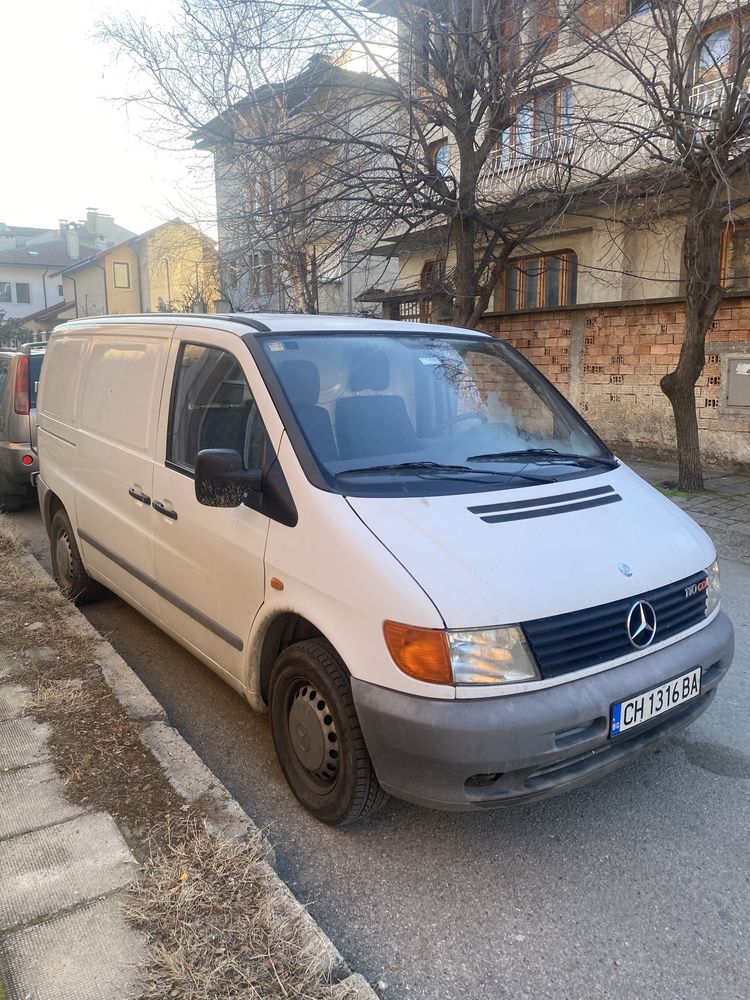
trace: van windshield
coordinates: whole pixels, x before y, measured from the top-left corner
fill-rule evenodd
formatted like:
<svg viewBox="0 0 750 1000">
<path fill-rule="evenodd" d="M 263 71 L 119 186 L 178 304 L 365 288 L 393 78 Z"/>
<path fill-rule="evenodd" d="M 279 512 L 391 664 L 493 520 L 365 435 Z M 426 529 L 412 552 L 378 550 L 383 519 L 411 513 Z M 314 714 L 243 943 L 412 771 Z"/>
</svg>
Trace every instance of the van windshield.
<svg viewBox="0 0 750 1000">
<path fill-rule="evenodd" d="M 309 334 L 258 338 L 282 388 L 288 406 L 326 484 L 337 491 L 354 495 L 428 495 L 510 488 L 595 474 L 616 466 L 616 460 L 552 386 L 530 364 L 501 341 L 479 336 L 398 334 Z M 293 443 L 296 429 L 289 428 Z"/>
</svg>

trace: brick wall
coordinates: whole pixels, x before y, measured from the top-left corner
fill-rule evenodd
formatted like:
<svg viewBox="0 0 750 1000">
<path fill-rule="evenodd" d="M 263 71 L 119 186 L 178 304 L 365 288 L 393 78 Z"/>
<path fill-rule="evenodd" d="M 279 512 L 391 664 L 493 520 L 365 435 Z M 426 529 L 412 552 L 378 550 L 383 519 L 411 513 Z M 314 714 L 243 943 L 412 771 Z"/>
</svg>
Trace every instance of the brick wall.
<svg viewBox="0 0 750 1000">
<path fill-rule="evenodd" d="M 480 327 L 507 340 L 533 362 L 571 401 L 605 440 L 614 447 L 636 448 L 655 455 L 674 457 L 675 439 L 671 407 L 658 382 L 677 362 L 684 329 L 684 304 L 674 299 L 638 304 L 618 304 L 510 314 L 487 314 Z M 750 467 L 750 407 L 730 407 L 727 402 L 726 384 L 729 359 L 737 354 L 750 356 L 750 297 L 727 297 L 707 338 L 707 364 L 695 390 L 704 461 Z"/>
</svg>

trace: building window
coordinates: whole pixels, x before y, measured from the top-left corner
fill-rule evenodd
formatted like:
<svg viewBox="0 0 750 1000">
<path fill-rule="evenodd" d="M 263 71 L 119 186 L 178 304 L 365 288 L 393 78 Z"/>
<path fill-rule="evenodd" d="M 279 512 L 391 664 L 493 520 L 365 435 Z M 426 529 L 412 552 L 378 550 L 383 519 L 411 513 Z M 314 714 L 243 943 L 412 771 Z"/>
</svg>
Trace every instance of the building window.
<svg viewBox="0 0 750 1000">
<path fill-rule="evenodd" d="M 729 290 L 736 291 L 745 291 L 750 290 L 750 225 L 746 224 L 727 225 L 722 234 L 721 271 L 721 281 L 723 286 Z"/>
<path fill-rule="evenodd" d="M 509 262 L 496 291 L 495 304 L 498 311 L 517 311 L 556 307 L 575 304 L 577 300 L 577 255 L 572 251 L 568 251 L 518 258 Z"/>
<path fill-rule="evenodd" d="M 11 291 L 11 282 L 0 281 L 0 302 L 4 303 L 8 303 L 12 302 Z"/>
<path fill-rule="evenodd" d="M 64 295 L 64 287 L 62 284 L 58 284 L 57 288 L 58 296 L 63 297 Z"/>
<path fill-rule="evenodd" d="M 115 288 L 124 289 L 130 289 L 130 265 L 126 262 L 113 262 L 113 284 Z"/>
<path fill-rule="evenodd" d="M 430 166 L 437 174 L 446 177 L 450 175 L 450 152 L 448 139 L 444 138 L 432 144 L 429 148 Z"/>
<path fill-rule="evenodd" d="M 420 278 L 420 287 L 425 290 L 436 289 L 441 287 L 445 277 L 445 260 L 431 260 L 425 262 L 422 268 Z"/>
<path fill-rule="evenodd" d="M 250 268 L 248 272 L 248 293 L 253 294 L 259 291 L 260 287 L 262 268 L 262 258 L 260 252 L 253 252 L 250 257 Z"/>
<path fill-rule="evenodd" d="M 716 88 L 731 82 L 738 68 L 739 61 L 745 57 L 748 43 L 748 21 L 737 17 L 723 20 L 703 30 L 701 34 L 696 76 L 696 86 L 704 88 Z M 747 75 L 743 84 L 747 90 L 748 84 Z"/>
<path fill-rule="evenodd" d="M 19 304 L 30 304 L 30 283 L 24 283 L 16 282 L 15 289 L 16 287 L 16 302 Z"/>
<path fill-rule="evenodd" d="M 320 283 L 339 283 L 343 282 L 344 266 L 343 256 L 339 253 L 330 252 L 317 258 L 317 267 L 318 279 Z"/>
<path fill-rule="evenodd" d="M 289 170 L 287 176 L 287 199 L 288 207 L 295 210 L 301 210 L 305 205 L 307 200 L 306 179 L 303 169 L 295 168 Z"/>
<path fill-rule="evenodd" d="M 265 251 L 262 256 L 263 262 L 263 287 L 265 292 L 269 294 L 274 291 L 273 258 L 271 252 Z"/>
<path fill-rule="evenodd" d="M 644 13 L 650 11 L 651 7 L 651 0 L 629 0 L 629 14 L 630 16 Z"/>
<path fill-rule="evenodd" d="M 519 160 L 546 159 L 567 151 L 570 145 L 573 107 L 573 92 L 571 86 L 567 85 L 558 89 L 541 92 L 530 98 L 517 108 L 515 124 L 501 134 L 496 150 L 495 163 L 501 169 L 510 166 Z"/>
<path fill-rule="evenodd" d="M 429 322 L 429 303 L 424 304 L 424 300 L 416 299 L 406 299 L 398 302 L 397 307 L 397 315 L 393 317 L 402 321 L 409 322 Z"/>
</svg>

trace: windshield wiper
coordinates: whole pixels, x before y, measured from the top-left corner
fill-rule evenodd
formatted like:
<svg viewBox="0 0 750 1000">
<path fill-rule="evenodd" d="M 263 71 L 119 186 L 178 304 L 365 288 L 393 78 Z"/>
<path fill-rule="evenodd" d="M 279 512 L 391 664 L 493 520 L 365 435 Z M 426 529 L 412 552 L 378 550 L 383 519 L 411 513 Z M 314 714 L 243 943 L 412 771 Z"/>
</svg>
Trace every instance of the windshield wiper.
<svg viewBox="0 0 750 1000">
<path fill-rule="evenodd" d="M 377 473 L 393 473 L 401 471 L 407 472 L 411 471 L 452 475 L 469 473 L 480 476 L 501 476 L 507 478 L 519 478 L 535 482 L 548 483 L 556 481 L 548 477 L 540 477 L 521 473 L 498 470 L 473 469 L 464 465 L 451 465 L 428 461 L 414 461 L 348 469 L 337 472 L 337 476 Z"/>
<path fill-rule="evenodd" d="M 520 458 L 527 458 L 550 462 L 565 462 L 573 464 L 594 463 L 613 469 L 618 467 L 618 462 L 613 458 L 582 455 L 571 453 L 562 453 L 553 448 L 531 448 L 525 449 L 468 456 L 467 461 L 481 462 Z"/>
</svg>

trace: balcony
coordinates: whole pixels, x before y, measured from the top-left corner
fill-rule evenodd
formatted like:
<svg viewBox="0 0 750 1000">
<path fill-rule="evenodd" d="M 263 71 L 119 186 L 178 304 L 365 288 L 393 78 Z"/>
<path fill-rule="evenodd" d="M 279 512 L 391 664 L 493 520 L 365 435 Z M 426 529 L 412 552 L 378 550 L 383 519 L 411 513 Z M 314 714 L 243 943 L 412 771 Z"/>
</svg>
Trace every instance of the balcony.
<svg viewBox="0 0 750 1000">
<path fill-rule="evenodd" d="M 574 141 L 572 135 L 541 135 L 513 146 L 505 145 L 494 150 L 487 162 L 479 184 L 479 194 L 489 201 L 498 198 L 507 199 L 522 194 L 567 189 L 583 168 L 579 151 L 585 147 Z M 604 155 L 602 150 L 592 150 L 589 145 L 587 157 Z"/>
<path fill-rule="evenodd" d="M 630 112 L 611 124 L 578 122 L 567 134 L 537 136 L 514 146 L 504 145 L 495 149 L 487 162 L 479 183 L 479 195 L 487 201 L 505 201 L 522 196 L 579 189 L 603 180 L 610 180 L 640 173 L 669 153 L 671 142 L 660 130 L 651 108 L 644 107 Z M 714 129 L 729 92 L 724 79 L 698 83 L 690 90 L 685 117 L 697 137 Z M 750 77 L 742 90 L 747 102 L 748 139 L 740 144 L 744 150 L 750 142 Z"/>
</svg>

